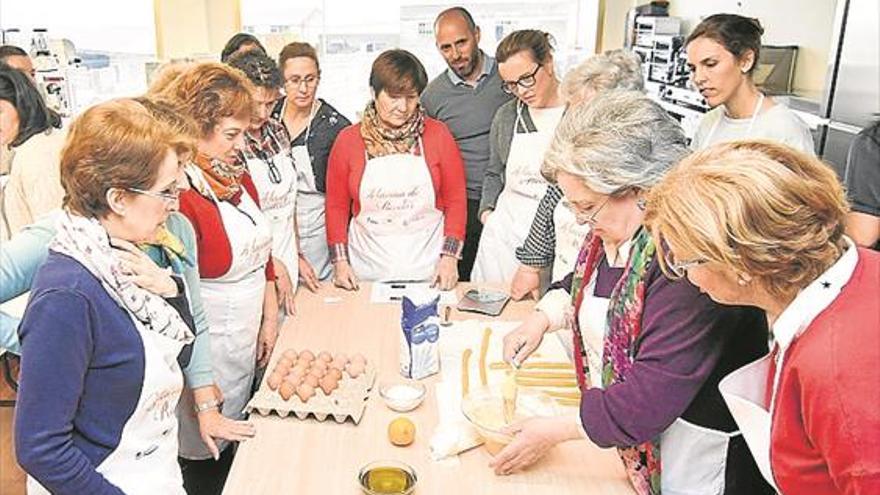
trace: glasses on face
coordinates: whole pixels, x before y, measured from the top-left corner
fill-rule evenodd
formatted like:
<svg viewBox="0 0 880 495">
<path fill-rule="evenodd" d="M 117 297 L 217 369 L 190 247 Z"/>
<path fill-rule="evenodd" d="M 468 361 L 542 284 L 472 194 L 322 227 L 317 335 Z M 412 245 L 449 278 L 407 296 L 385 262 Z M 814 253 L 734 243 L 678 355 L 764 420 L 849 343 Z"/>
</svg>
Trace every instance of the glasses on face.
<svg viewBox="0 0 880 495">
<path fill-rule="evenodd" d="M 133 193 L 145 195 L 161 199 L 169 204 L 179 200 L 180 193 L 184 190 L 176 185 L 173 185 L 161 191 L 152 191 L 135 188 L 127 188 L 126 190 Z"/>
<path fill-rule="evenodd" d="M 665 262 L 670 271 L 677 277 L 682 278 L 686 276 L 689 269 L 707 262 L 707 260 L 698 258 L 689 260 L 676 261 L 670 250 L 666 248 L 665 257 Z"/>
<path fill-rule="evenodd" d="M 312 88 L 316 86 L 319 79 L 319 75 L 309 75 L 304 77 L 296 76 L 292 76 L 289 78 L 285 79 L 284 83 L 285 87 L 295 88 L 299 88 L 304 83 L 306 88 Z"/>
<path fill-rule="evenodd" d="M 514 94 L 517 88 L 527 89 L 536 85 L 536 75 L 542 66 L 538 63 L 536 67 L 531 73 L 521 76 L 517 81 L 506 81 L 502 82 L 502 90 L 508 94 Z"/>
<path fill-rule="evenodd" d="M 591 225 L 595 225 L 596 219 L 597 216 L 610 200 L 611 196 L 610 195 L 597 207 L 584 208 L 565 199 L 562 200 L 564 206 L 570 210 L 575 216 L 578 221 L 584 223 Z"/>
</svg>

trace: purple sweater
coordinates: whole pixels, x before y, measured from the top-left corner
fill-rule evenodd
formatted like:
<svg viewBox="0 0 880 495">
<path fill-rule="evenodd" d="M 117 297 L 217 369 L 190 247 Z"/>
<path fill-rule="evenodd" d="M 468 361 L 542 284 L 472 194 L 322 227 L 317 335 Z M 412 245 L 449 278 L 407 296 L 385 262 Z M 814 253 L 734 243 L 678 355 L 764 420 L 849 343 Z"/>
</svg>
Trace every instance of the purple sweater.
<svg viewBox="0 0 880 495">
<path fill-rule="evenodd" d="M 727 432 L 736 431 L 737 427 L 717 388 L 718 382 L 729 373 L 767 353 L 767 322 L 763 312 L 754 308 L 723 306 L 715 303 L 686 279 L 672 280 L 666 277 L 655 260 L 648 268 L 641 335 L 638 339 L 634 365 L 624 381 L 606 389 L 592 388 L 584 392 L 581 404 L 581 420 L 586 432 L 593 442 L 602 447 L 636 445 L 656 438 L 679 417 L 698 425 Z M 608 298 L 624 269 L 610 267 L 603 258 L 599 265 L 595 296 Z M 554 286 L 571 291 L 570 275 Z"/>
</svg>

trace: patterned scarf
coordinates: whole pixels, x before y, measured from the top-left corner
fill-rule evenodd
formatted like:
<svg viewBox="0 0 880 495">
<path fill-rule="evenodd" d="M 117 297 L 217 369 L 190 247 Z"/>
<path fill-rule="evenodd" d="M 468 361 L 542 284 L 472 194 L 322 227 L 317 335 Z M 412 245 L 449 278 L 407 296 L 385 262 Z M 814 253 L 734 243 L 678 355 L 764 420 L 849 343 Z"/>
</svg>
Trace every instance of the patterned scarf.
<svg viewBox="0 0 880 495">
<path fill-rule="evenodd" d="M 637 340 L 640 335 L 645 292 L 645 275 L 655 253 L 655 247 L 647 230 L 642 227 L 633 240 L 631 253 L 623 275 L 611 293 L 604 340 L 602 364 L 602 384 L 605 389 L 614 384 L 624 382 L 638 351 Z M 588 363 L 586 353 L 583 347 L 578 317 L 585 293 L 584 289 L 598 266 L 602 250 L 601 240 L 590 233 L 585 241 L 576 261 L 572 287 L 573 312 L 570 319 L 573 336 L 576 375 L 582 391 L 588 388 Z M 661 491 L 661 472 L 659 438 L 633 447 L 617 447 L 630 481 L 639 495 L 659 495 Z"/>
<path fill-rule="evenodd" d="M 244 161 L 240 158 L 236 159 L 235 164 L 230 164 L 222 160 L 210 158 L 202 154 L 198 154 L 194 160 L 195 165 L 203 171 L 206 180 L 216 196 L 221 201 L 225 200 L 235 202 L 238 197 L 241 193 L 241 177 L 246 169 Z"/>
<path fill-rule="evenodd" d="M 168 259 L 173 267 L 179 268 L 174 272 L 178 273 L 182 272 L 183 265 L 194 267 L 193 261 L 187 256 L 185 247 L 182 241 L 165 226 L 164 224 L 159 230 L 155 239 L 151 241 L 137 244 L 138 248 L 149 254 L 151 249 L 155 249 L 161 251 Z"/>
<path fill-rule="evenodd" d="M 414 113 L 400 128 L 390 129 L 383 125 L 375 108 L 375 103 L 371 101 L 366 107 L 361 121 L 360 132 L 365 144 L 368 158 L 375 158 L 395 154 L 411 153 L 423 132 L 425 115 L 423 108 L 419 105 Z"/>
<path fill-rule="evenodd" d="M 161 297 L 139 287 L 123 277 L 119 259 L 115 256 L 115 249 L 111 247 L 109 236 L 101 224 L 96 220 L 65 212 L 57 222 L 57 232 L 50 246 L 51 250 L 71 257 L 81 264 L 100 281 L 105 291 L 124 309 L 130 314 L 135 325 L 148 331 L 152 331 L 186 345 L 194 341 L 194 335 L 177 311 Z"/>
</svg>

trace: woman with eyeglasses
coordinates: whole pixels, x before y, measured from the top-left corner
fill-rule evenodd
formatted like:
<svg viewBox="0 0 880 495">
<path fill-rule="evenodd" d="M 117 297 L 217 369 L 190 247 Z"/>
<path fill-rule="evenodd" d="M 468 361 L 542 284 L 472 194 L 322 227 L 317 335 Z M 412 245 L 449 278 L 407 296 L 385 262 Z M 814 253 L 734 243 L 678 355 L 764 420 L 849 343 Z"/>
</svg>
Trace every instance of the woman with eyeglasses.
<svg viewBox="0 0 880 495">
<path fill-rule="evenodd" d="M 682 160 L 651 193 L 646 224 L 667 253 L 665 265 L 678 276 L 685 277 L 720 304 L 757 306 L 766 312 L 775 343 L 770 354 L 728 375 L 719 387 L 763 474 L 783 494 L 857 494 L 880 493 L 880 416 L 876 413 L 880 394 L 880 297 L 880 254 L 858 246 L 844 234 L 848 206 L 845 192 L 833 170 L 813 156 L 769 141 L 744 141 L 714 146 Z"/>
<path fill-rule="evenodd" d="M 308 43 L 294 42 L 284 46 L 279 56 L 278 65 L 282 73 L 285 98 L 277 103 L 272 113 L 272 119 L 283 124 L 291 143 L 292 154 L 297 173 L 297 204 L 296 213 L 300 252 L 318 280 L 326 280 L 331 274 L 330 252 L 327 244 L 325 210 L 326 181 L 328 161 L 331 149 L 340 131 L 352 123 L 326 101 L 316 96 L 321 74 L 316 50 Z M 307 273 L 304 265 L 300 275 L 305 282 Z"/>
<path fill-rule="evenodd" d="M 455 140 L 445 124 L 426 116 L 418 98 L 427 84 L 427 75 L 421 61 L 405 50 L 396 49 L 382 52 L 373 63 L 369 80 L 372 99 L 367 105 L 361 122 L 343 130 L 334 144 L 329 160 L 326 203 L 327 237 L 334 265 L 333 283 L 349 290 L 357 290 L 360 281 L 399 280 L 430 282 L 444 290 L 455 288 L 458 278 L 457 264 L 463 247 L 467 212 L 464 165 Z"/>
<path fill-rule="evenodd" d="M 275 62 L 265 54 L 257 51 L 249 51 L 232 56 L 227 63 L 243 72 L 254 86 L 254 111 L 249 128 L 244 132 L 245 144 L 243 154 L 249 173 L 255 184 L 259 197 L 261 209 L 270 221 L 273 240 L 272 248 L 274 266 L 277 278 L 276 286 L 279 303 L 287 315 L 294 314 L 294 298 L 300 278 L 311 291 L 318 290 L 318 281 L 312 268 L 300 252 L 296 226 L 297 192 L 297 173 L 291 154 L 290 140 L 282 123 L 269 117 L 281 96 L 282 78 Z"/>
<path fill-rule="evenodd" d="M 192 151 L 193 142 L 133 100 L 115 100 L 89 108 L 73 122 L 60 161 L 60 180 L 65 193 L 64 212 L 60 213 L 47 256 L 34 279 L 28 304 L 20 328 L 22 359 L 15 423 L 16 457 L 28 475 L 28 493 L 82 494 L 184 493 L 177 459 L 178 450 L 176 406 L 185 384 L 181 369 L 190 360 L 195 337 L 184 282 L 156 266 L 133 245 L 155 241 L 176 205 L 181 164 Z"/>
<path fill-rule="evenodd" d="M 234 453 L 234 447 L 227 442 L 218 443 L 220 454 L 205 447 L 196 428 L 195 416 L 203 411 L 218 410 L 228 419 L 239 420 L 244 417 L 243 409 L 250 398 L 256 367 L 267 364 L 277 336 L 277 305 L 274 275 L 271 258 L 272 236 L 270 222 L 260 209 L 259 197 L 241 154 L 244 144 L 244 132 L 249 128 L 254 110 L 254 87 L 241 71 L 219 63 L 202 63 L 189 68 L 168 84 L 161 94 L 181 113 L 197 123 L 197 153 L 185 170 L 191 187 L 180 195 L 180 211 L 192 222 L 196 235 L 202 297 L 209 323 L 213 372 L 220 394 L 195 403 L 185 394 L 181 403 L 180 454 L 185 486 L 189 494 L 218 493 L 222 490 Z"/>
<path fill-rule="evenodd" d="M 517 97 L 500 107 L 494 118 L 490 131 L 490 157 L 485 174 L 479 213 L 484 225 L 470 281 L 509 284 L 519 265 L 515 252 L 525 239 L 540 202 L 547 189 L 548 183 L 540 174 L 541 162 L 565 109 L 554 65 L 552 39 L 551 34 L 535 30 L 522 30 L 511 33 L 502 40 L 496 51 L 496 59 L 504 90 Z"/>
<path fill-rule="evenodd" d="M 547 333 L 570 325 L 575 372 L 581 393 L 580 422 L 568 418 L 532 419 L 510 427 L 515 439 L 491 461 L 497 474 L 507 474 L 530 465 L 558 442 L 587 438 L 602 448 L 616 447 L 635 491 L 641 495 L 667 493 L 751 494 L 772 493 L 760 475 L 717 388 L 722 376 L 767 352 L 766 320 L 759 309 L 718 305 L 687 281 L 670 279 L 662 272 L 656 246 L 643 225 L 646 194 L 687 151 L 680 126 L 658 105 L 638 92 L 610 91 L 588 104 L 571 107 L 561 122 L 541 170 L 549 180 L 558 183 L 580 221 L 593 226 L 576 260 L 574 272 L 557 288 L 547 293 L 524 323 L 504 338 L 504 359 L 518 366 L 536 349 Z"/>
</svg>

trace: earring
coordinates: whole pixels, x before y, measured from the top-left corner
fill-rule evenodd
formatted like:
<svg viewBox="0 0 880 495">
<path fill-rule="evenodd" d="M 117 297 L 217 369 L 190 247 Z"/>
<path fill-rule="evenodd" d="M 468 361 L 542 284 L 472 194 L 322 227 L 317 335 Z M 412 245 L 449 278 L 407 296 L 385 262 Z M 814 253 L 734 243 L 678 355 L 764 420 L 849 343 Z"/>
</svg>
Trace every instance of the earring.
<svg viewBox="0 0 880 495">
<path fill-rule="evenodd" d="M 643 211 L 647 208 L 646 207 L 647 203 L 645 198 L 638 198 L 636 204 L 639 209 Z"/>
<path fill-rule="evenodd" d="M 738 278 L 737 281 L 738 285 L 743 287 L 747 285 L 749 283 L 744 279 L 742 278 Z"/>
</svg>

